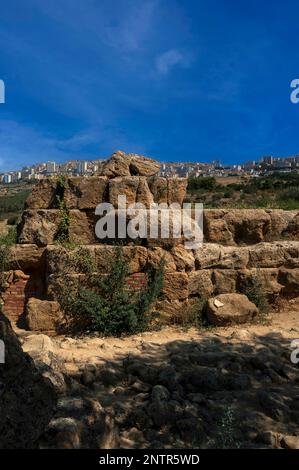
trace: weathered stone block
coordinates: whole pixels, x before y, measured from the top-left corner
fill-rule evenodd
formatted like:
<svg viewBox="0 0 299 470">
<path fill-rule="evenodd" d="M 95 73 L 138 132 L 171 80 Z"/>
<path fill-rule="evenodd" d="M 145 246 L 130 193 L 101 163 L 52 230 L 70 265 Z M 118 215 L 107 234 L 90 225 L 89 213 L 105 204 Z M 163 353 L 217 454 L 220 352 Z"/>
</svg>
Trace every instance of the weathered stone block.
<svg viewBox="0 0 299 470">
<path fill-rule="evenodd" d="M 45 210 L 47 209 L 39 209 L 37 210 L 31 209 L 23 212 L 21 230 L 19 238 L 19 243 L 24 244 L 35 244 L 39 246 L 44 246 L 53 243 L 58 229 L 60 218 L 59 210 L 55 209 Z"/>
<path fill-rule="evenodd" d="M 54 301 L 41 300 L 34 298 L 30 298 L 26 306 L 26 321 L 28 328 L 32 331 L 38 331 L 57 332 L 61 331 L 64 322 L 64 318 L 58 302 Z"/>
<path fill-rule="evenodd" d="M 42 180 L 35 186 L 33 188 L 26 201 L 25 208 L 28 209 L 46 209 L 55 208 L 57 205 L 57 196 L 56 198 L 57 190 L 57 182 L 55 178 L 48 178 L 43 180 Z"/>
<path fill-rule="evenodd" d="M 247 287 L 251 288 L 253 285 L 253 289 L 261 290 L 264 294 L 271 295 L 275 295 L 280 293 L 283 287 L 278 281 L 278 275 L 279 271 L 274 268 L 264 268 L 260 269 L 253 269 L 241 271 L 238 274 L 238 291 L 246 291 Z"/>
<path fill-rule="evenodd" d="M 92 177 L 72 177 L 67 179 L 66 187 L 64 194 L 64 200 L 68 209 L 74 209 L 87 210 L 91 209 L 95 210 L 96 206 L 101 203 L 105 201 L 105 193 L 108 182 L 107 178 L 103 176 L 96 176 Z"/>
<path fill-rule="evenodd" d="M 178 271 L 191 271 L 195 269 L 195 259 L 192 250 L 187 249 L 182 245 L 178 245 L 171 250 L 172 255 Z"/>
<path fill-rule="evenodd" d="M 164 284 L 162 289 L 162 293 L 168 301 L 178 300 L 182 300 L 187 299 L 188 295 L 188 276 L 186 273 L 172 272 L 166 272 L 164 278 Z"/>
<path fill-rule="evenodd" d="M 219 266 L 221 255 L 221 247 L 217 244 L 208 243 L 204 243 L 199 249 L 194 251 L 195 259 L 195 264 L 197 269 L 206 269 L 215 268 Z"/>
<path fill-rule="evenodd" d="M 198 271 L 194 271 L 189 273 L 189 296 L 203 296 L 210 295 L 214 290 L 214 286 L 211 277 L 212 272 L 209 270 L 202 270 Z"/>
<path fill-rule="evenodd" d="M 44 254 L 45 249 L 34 244 L 23 245 L 17 244 L 11 248 L 11 252 L 9 264 L 9 269 L 12 270 L 20 269 L 24 271 L 42 270 L 43 266 Z"/>
<path fill-rule="evenodd" d="M 214 286 L 216 295 L 217 294 L 232 293 L 236 292 L 236 285 L 238 273 L 238 271 L 234 269 L 220 269 L 218 270 L 214 270 L 212 275 L 212 279 Z"/>
<path fill-rule="evenodd" d="M 164 250 L 160 247 L 151 247 L 147 249 L 148 259 L 147 257 L 147 262 L 149 266 L 155 269 L 158 269 L 160 265 L 161 260 L 164 259 L 165 261 L 165 271 L 175 271 L 176 269 L 176 265 L 174 261 L 173 257 L 169 251 Z"/>
<path fill-rule="evenodd" d="M 279 270 L 278 280 L 280 284 L 284 285 L 283 291 L 287 293 L 293 294 L 295 295 L 299 293 L 299 270 L 298 268 L 292 269 L 283 268 Z"/>
<path fill-rule="evenodd" d="M 120 177 L 114 178 L 109 181 L 109 203 L 113 205 L 116 210 L 118 207 L 118 196 L 126 196 L 126 206 L 136 203 L 137 190 L 139 185 L 139 177 L 135 176 L 126 176 L 124 177 Z"/>
</svg>

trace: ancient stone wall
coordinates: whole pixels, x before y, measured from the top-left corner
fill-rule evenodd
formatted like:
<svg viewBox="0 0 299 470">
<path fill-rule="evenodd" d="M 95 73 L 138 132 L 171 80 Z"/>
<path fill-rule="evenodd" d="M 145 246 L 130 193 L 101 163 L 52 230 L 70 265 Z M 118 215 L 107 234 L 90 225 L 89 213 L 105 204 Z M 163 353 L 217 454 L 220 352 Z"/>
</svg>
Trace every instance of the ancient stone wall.
<svg viewBox="0 0 299 470">
<path fill-rule="evenodd" d="M 279 295 L 299 296 L 299 212 L 276 210 L 204 210 L 204 245 L 196 250 L 186 249 L 182 240 L 174 239 L 161 240 L 148 237 L 141 241 L 141 246 L 133 245 L 131 240 L 123 250 L 130 260 L 130 276 L 127 284 L 134 288 L 142 287 L 146 281 L 144 274 L 148 267 L 157 267 L 162 258 L 166 260 L 163 300 L 157 305 L 161 316 L 171 321 L 177 321 L 196 305 L 198 298 L 227 293 L 242 292 L 254 282 L 258 282 L 265 294 L 272 298 Z M 85 178 L 67 178 L 64 182 L 63 201 L 70 217 L 69 234 L 71 241 L 84 245 L 88 248 L 101 273 L 105 274 L 107 270 L 104 254 L 115 249 L 113 244 L 99 242 L 95 236 L 95 207 L 101 202 L 109 202 L 117 206 L 117 196 L 125 193 L 128 203 L 143 202 L 148 209 L 152 202 L 183 203 L 187 184 L 186 179 L 167 179 L 157 176 L 160 167 L 155 161 L 117 151 L 106 164 L 102 175 Z M 21 269 L 29 278 L 35 279 L 34 273 L 38 273 L 42 286 L 27 290 L 31 294 L 26 296 L 25 282 L 10 285 L 4 297 L 7 313 L 14 321 L 31 296 L 41 299 L 55 301 L 55 279 L 60 270 L 59 247 L 55 245 L 61 214 L 57 204 L 57 181 L 49 179 L 39 183 L 28 198 L 20 229 L 19 244 L 14 248 L 10 269 L 14 272 Z"/>
</svg>

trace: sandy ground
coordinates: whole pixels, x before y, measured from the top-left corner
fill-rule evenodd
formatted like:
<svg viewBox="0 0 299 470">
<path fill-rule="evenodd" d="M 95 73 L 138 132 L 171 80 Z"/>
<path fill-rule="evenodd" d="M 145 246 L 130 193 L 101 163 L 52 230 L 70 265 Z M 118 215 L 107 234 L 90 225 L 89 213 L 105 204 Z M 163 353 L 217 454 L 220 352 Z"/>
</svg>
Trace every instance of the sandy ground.
<svg viewBox="0 0 299 470">
<path fill-rule="evenodd" d="M 131 354 L 142 356 L 145 350 L 149 347 L 162 353 L 161 360 L 163 359 L 163 346 L 175 342 L 200 342 L 209 338 L 218 338 L 222 341 L 226 340 L 254 344 L 259 342 L 259 338 L 274 337 L 280 337 L 283 342 L 291 347 L 291 341 L 299 338 L 299 298 L 284 303 L 277 311 L 270 312 L 265 321 L 254 324 L 239 325 L 223 328 L 208 328 L 198 329 L 194 327 L 186 328 L 175 326 L 164 327 L 160 330 L 152 331 L 121 338 L 101 337 L 98 333 L 78 337 L 62 336 L 50 337 L 55 347 L 55 352 L 65 365 L 66 369 L 69 373 L 74 373 L 84 365 L 89 364 L 99 365 L 111 360 L 117 360 Z M 28 337 L 37 333 L 17 329 L 18 334 L 25 343 Z"/>
</svg>

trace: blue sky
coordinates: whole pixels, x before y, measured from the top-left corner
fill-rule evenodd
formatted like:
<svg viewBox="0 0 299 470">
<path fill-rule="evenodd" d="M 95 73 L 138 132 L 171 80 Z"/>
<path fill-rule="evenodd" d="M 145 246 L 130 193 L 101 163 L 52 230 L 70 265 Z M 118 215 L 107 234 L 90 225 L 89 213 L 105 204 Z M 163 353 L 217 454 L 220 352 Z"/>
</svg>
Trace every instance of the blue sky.
<svg viewBox="0 0 299 470">
<path fill-rule="evenodd" d="M 106 157 L 117 149 L 144 154 L 161 160 L 202 161 L 220 159 L 225 163 L 234 163 L 250 159 L 256 159 L 265 154 L 284 155 L 299 153 L 299 106 L 290 102 L 290 81 L 299 77 L 298 19 L 299 3 L 291 0 L 266 2 L 254 0 L 114 0 L 12 0 L 1 3 L 0 30 L 0 77 L 6 84 L 6 103 L 0 105 L 0 171 L 18 168 L 26 164 L 52 159 L 59 161 L 71 158 L 93 158 Z"/>
</svg>

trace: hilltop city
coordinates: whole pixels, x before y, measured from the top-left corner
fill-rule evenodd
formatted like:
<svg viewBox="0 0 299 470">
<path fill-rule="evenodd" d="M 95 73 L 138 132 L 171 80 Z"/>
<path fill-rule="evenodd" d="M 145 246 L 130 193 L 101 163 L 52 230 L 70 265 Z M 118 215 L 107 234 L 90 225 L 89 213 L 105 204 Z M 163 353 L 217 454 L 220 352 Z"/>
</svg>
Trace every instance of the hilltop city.
<svg viewBox="0 0 299 470">
<path fill-rule="evenodd" d="M 161 163 L 160 175 L 166 177 L 187 177 L 210 176 L 220 177 L 231 176 L 246 176 L 244 175 L 259 176 L 278 171 L 281 172 L 299 172 L 299 155 L 292 155 L 294 156 L 283 157 L 263 156 L 261 159 L 248 161 L 242 164 L 236 164 L 226 165 L 222 164 L 220 160 L 215 160 L 210 163 L 190 162 L 173 162 Z M 0 173 L 0 181 L 5 184 L 15 183 L 22 181 L 31 181 L 40 180 L 52 175 L 85 176 L 89 176 L 98 174 L 106 160 L 102 159 L 96 160 L 69 160 L 63 163 L 58 163 L 51 161 L 25 166 L 20 170 L 3 173 Z"/>
</svg>

